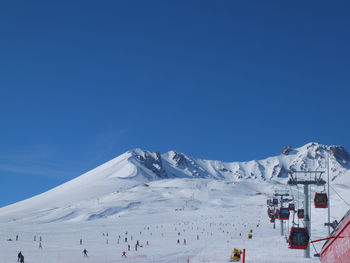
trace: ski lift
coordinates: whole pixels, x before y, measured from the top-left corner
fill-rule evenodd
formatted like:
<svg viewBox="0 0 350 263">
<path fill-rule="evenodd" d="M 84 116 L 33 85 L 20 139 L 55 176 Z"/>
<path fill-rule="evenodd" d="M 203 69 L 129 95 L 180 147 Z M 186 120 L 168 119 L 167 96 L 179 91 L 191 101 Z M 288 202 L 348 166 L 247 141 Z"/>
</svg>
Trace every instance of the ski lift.
<svg viewBox="0 0 350 263">
<path fill-rule="evenodd" d="M 278 205 L 278 199 L 276 198 L 275 197 L 272 201 L 273 206 L 274 205 Z"/>
<path fill-rule="evenodd" d="M 297 215 L 299 219 L 303 219 L 304 217 L 304 209 L 298 209 L 297 211 Z"/>
<path fill-rule="evenodd" d="M 314 198 L 314 202 L 315 208 L 327 208 L 328 206 L 328 198 L 326 193 L 322 192 L 317 192 L 319 193 L 315 193 Z"/>
<path fill-rule="evenodd" d="M 308 233 L 307 228 L 299 227 L 292 227 L 290 231 L 288 241 L 290 250 L 291 249 L 307 249 L 309 241 L 310 238 Z"/>
<path fill-rule="evenodd" d="M 269 207 L 267 212 L 268 212 L 269 219 L 270 218 L 274 217 L 275 213 L 274 209 L 271 209 Z"/>
<path fill-rule="evenodd" d="M 288 206 L 288 208 L 290 211 L 294 211 L 295 209 L 295 204 L 294 203 L 290 203 Z"/>
<path fill-rule="evenodd" d="M 282 207 L 279 209 L 278 218 L 281 220 L 288 220 L 290 216 L 290 212 L 288 208 L 286 207 Z"/>
</svg>

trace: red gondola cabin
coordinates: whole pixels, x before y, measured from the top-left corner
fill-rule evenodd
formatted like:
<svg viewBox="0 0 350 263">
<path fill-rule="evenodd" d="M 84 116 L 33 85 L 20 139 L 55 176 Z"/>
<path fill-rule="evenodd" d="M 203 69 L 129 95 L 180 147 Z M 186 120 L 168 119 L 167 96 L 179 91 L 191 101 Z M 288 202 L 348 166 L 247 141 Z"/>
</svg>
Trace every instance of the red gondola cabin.
<svg viewBox="0 0 350 263">
<path fill-rule="evenodd" d="M 272 201 L 273 205 L 278 205 L 278 199 L 276 198 L 275 197 Z"/>
<path fill-rule="evenodd" d="M 290 203 L 288 207 L 288 208 L 290 211 L 294 211 L 295 209 L 295 204 L 294 203 Z"/>
<path fill-rule="evenodd" d="M 315 208 L 327 208 L 328 206 L 328 198 L 326 193 L 315 193 L 314 198 L 314 202 Z"/>
<path fill-rule="evenodd" d="M 309 236 L 308 232 L 306 228 L 298 227 L 292 227 L 289 234 L 289 238 L 288 240 L 290 249 L 307 249 L 309 242 Z"/>
<path fill-rule="evenodd" d="M 299 219 L 303 219 L 304 217 L 304 209 L 298 209 L 297 214 L 297 215 Z"/>
</svg>

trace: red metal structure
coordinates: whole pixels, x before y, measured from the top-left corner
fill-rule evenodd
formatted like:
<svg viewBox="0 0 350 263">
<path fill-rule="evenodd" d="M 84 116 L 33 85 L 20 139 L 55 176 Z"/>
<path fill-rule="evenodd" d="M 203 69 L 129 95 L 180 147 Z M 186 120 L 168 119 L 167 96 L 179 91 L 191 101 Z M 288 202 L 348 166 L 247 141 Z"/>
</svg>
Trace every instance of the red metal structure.
<svg viewBox="0 0 350 263">
<path fill-rule="evenodd" d="M 289 246 L 289 248 L 294 249 L 307 249 L 310 237 L 309 236 L 306 228 L 300 227 L 292 227 L 290 231 L 288 240 Z"/>
<path fill-rule="evenodd" d="M 323 192 L 319 193 L 315 193 L 314 198 L 314 202 L 315 208 L 327 208 L 328 206 L 328 198 L 326 193 L 322 193 Z"/>
<path fill-rule="evenodd" d="M 336 228 L 323 246 L 321 252 L 321 263 L 333 263 L 340 262 L 345 263 L 350 262 L 350 209 L 339 223 Z"/>
</svg>

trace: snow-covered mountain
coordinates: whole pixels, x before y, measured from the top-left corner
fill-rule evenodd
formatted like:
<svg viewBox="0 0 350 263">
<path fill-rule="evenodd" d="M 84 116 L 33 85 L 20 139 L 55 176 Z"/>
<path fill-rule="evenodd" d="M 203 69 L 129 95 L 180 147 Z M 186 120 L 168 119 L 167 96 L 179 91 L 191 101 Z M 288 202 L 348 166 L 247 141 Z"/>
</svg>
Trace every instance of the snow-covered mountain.
<svg viewBox="0 0 350 263">
<path fill-rule="evenodd" d="M 332 179 L 334 179 L 339 175 L 343 174 L 346 170 L 350 169 L 350 155 L 343 146 L 327 146 L 317 143 L 310 143 L 302 147 L 295 149 L 289 146 L 285 147 L 279 156 L 268 158 L 264 160 L 243 162 L 226 162 L 205 160 L 192 158 L 184 154 L 172 151 L 162 154 L 139 150 L 139 149 L 129 152 L 131 156 L 130 161 L 140 168 L 140 172 L 144 174 L 147 178 L 153 179 L 181 177 L 196 178 L 200 178 L 223 179 L 235 181 L 245 179 L 269 180 L 281 177 L 284 178 L 288 176 L 287 170 L 318 170 L 326 168 L 327 153 L 329 153 L 330 167 L 332 171 Z"/>
<path fill-rule="evenodd" d="M 350 170 L 350 154 L 341 146 L 327 146 L 317 143 L 310 143 L 299 148 L 285 147 L 280 155 L 257 161 L 239 162 L 225 162 L 197 159 L 178 152 L 172 151 L 163 154 L 136 149 L 125 153 L 114 159 L 68 182 L 42 194 L 15 204 L 0 209 L 0 221 L 23 220 L 45 222 L 91 220 L 102 218 L 119 216 L 138 207 L 147 205 L 152 209 L 153 202 L 164 204 L 164 210 L 173 202 L 172 198 L 183 198 L 184 202 L 191 200 L 194 207 L 204 205 L 198 201 L 200 194 L 208 190 L 223 188 L 235 182 L 257 182 L 269 187 L 276 182 L 285 182 L 288 175 L 287 170 L 325 170 L 328 152 L 332 177 L 333 181 Z M 264 192 L 264 187 L 257 189 L 252 186 L 246 186 L 247 195 L 253 195 L 258 192 Z M 201 200 L 213 204 L 220 201 L 213 196 Z M 219 188 L 214 185 L 221 183 Z M 207 194 L 212 195 L 213 190 Z M 196 194 L 198 199 L 195 203 Z"/>
</svg>

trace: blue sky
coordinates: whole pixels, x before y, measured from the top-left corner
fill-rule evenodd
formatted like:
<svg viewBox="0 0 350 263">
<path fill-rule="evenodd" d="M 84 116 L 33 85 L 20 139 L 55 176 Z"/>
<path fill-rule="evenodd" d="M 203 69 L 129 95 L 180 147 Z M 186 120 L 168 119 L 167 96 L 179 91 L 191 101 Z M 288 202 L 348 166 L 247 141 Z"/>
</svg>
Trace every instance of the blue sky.
<svg viewBox="0 0 350 263">
<path fill-rule="evenodd" d="M 198 158 L 238 161 L 260 159 L 279 154 L 284 145 L 300 146 L 313 140 L 326 144 L 340 144 L 350 149 L 349 135 L 350 61 L 350 1 L 151 1 L 145 1 L 3 1 L 0 10 L 0 125 L 0 189 L 1 195 L 0 206 L 12 203 L 42 192 L 69 180 L 130 149 L 137 148 L 163 152 L 176 150 Z"/>
</svg>

